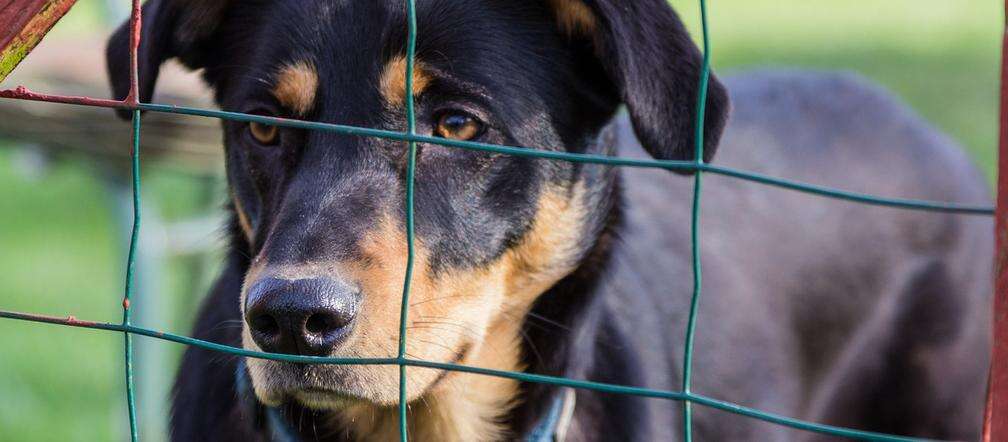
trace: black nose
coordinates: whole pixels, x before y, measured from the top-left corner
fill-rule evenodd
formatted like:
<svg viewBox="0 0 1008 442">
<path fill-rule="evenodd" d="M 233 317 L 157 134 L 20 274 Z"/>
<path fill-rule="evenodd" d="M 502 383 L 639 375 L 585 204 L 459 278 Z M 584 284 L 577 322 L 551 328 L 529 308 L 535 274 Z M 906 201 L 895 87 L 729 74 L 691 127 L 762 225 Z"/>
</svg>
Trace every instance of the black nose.
<svg viewBox="0 0 1008 442">
<path fill-rule="evenodd" d="M 327 356 L 349 333 L 359 305 L 360 291 L 342 282 L 326 278 L 290 280 L 267 278 L 254 283 L 247 293 L 245 319 L 253 339 L 261 349 L 267 352 L 317 356 Z"/>
</svg>

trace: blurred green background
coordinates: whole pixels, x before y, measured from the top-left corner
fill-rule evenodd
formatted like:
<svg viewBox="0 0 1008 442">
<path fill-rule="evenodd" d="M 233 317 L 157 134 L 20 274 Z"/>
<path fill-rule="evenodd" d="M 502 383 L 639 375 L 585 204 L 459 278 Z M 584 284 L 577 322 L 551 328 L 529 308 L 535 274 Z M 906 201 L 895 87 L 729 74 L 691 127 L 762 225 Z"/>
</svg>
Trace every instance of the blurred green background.
<svg viewBox="0 0 1008 442">
<path fill-rule="evenodd" d="M 721 73 L 741 71 L 749 67 L 792 66 L 857 71 L 890 88 L 928 119 L 962 143 L 992 180 L 994 176 L 1002 3 L 994 0 L 711 0 L 709 7 L 714 68 Z M 60 155 L 35 166 L 41 160 L 22 144 L 0 139 L 0 269 L 0 309 L 109 321 L 120 321 L 124 254 L 121 217 L 106 177 L 108 164 L 98 164 L 82 156 Z M 0 320 L 0 441 L 69 441 L 124 440 L 126 426 L 121 335 Z M 145 169 L 146 196 L 166 220 L 181 220 L 210 213 L 223 201 L 220 180 L 154 164 Z M 206 268 L 208 261 L 186 256 L 171 258 L 156 285 L 164 298 L 158 326 L 185 334 L 206 279 L 191 277 L 193 268 Z M 108 33 L 107 5 L 97 1 L 82 0 L 42 45 L 54 46 L 79 42 L 84 34 Z M 168 386 L 180 346 L 155 342 L 147 347 L 164 348 L 170 355 L 165 369 L 138 373 L 138 378 Z M 677 0 L 673 3 L 698 35 L 698 8 L 695 0 Z M 219 249 L 219 234 L 210 232 L 202 240 Z M 102 60 L 93 60 L 94 69 L 102 69 Z M 148 431 L 148 441 L 161 439 Z M 33 64 L 30 56 L 22 67 Z"/>
</svg>

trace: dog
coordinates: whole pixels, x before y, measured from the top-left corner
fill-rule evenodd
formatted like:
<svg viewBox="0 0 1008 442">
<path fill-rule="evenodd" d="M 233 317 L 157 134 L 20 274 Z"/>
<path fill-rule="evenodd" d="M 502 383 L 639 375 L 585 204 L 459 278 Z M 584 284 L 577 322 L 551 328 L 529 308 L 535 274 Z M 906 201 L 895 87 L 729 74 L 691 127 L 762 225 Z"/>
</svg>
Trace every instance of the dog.
<svg viewBox="0 0 1008 442">
<path fill-rule="evenodd" d="M 407 9 L 403 0 L 255 0 L 241 1 L 147 0 L 138 57 L 140 100 L 150 101 L 161 64 L 170 58 L 199 70 L 223 110 L 400 131 L 407 130 L 406 93 L 415 96 L 418 134 L 563 152 L 693 161 L 702 55 L 673 9 L 663 0 L 418 0 L 418 37 L 412 91 L 406 92 Z M 990 343 L 991 223 L 988 218 L 856 204 L 705 174 L 701 202 L 702 296 L 699 308 L 691 391 L 709 397 L 814 422 L 913 436 L 975 440 L 979 434 Z M 689 174 L 537 159 L 422 144 L 417 145 L 415 203 L 416 259 L 409 304 L 406 356 L 415 359 L 674 391 L 682 389 L 684 337 L 693 287 L 689 226 L 693 181 Z M 406 260 L 405 189 L 407 150 L 404 142 L 238 121 L 222 121 L 230 209 L 229 248 L 222 273 L 200 309 L 193 336 L 249 350 L 313 356 L 395 358 Z M 724 166 L 859 192 L 962 203 L 990 204 L 988 186 L 960 149 L 881 89 L 851 74 L 770 70 L 710 79 L 703 125 L 703 158 Z M 399 367 L 310 365 L 237 357 L 190 347 L 183 358 L 174 390 L 172 437 L 176 441 L 395 440 L 398 436 Z M 661 440 L 682 439 L 682 402 L 626 396 L 427 368 L 407 367 L 408 433 L 415 440 Z M 695 405 L 693 423 L 698 440 L 809 440 L 822 436 Z M 114 94 L 128 93 L 129 30 L 125 25 L 109 40 L 108 65 Z"/>
</svg>

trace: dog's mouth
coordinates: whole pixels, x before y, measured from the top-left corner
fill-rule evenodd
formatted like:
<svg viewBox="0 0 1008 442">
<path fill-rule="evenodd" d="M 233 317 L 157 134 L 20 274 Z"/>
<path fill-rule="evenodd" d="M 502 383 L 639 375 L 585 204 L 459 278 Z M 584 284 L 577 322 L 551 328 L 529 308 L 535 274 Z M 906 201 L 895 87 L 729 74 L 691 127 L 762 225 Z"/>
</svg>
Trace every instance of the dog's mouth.
<svg viewBox="0 0 1008 442">
<path fill-rule="evenodd" d="M 249 359 L 247 363 L 255 394 L 263 404 L 271 407 L 293 402 L 314 410 L 336 410 L 345 409 L 355 405 L 368 404 L 384 407 L 395 405 L 399 399 L 398 366 L 373 366 L 308 365 L 285 362 Z M 407 389 L 411 400 L 439 387 L 453 371 L 422 368 L 409 368 L 426 372 L 424 376 L 408 376 L 412 381 Z M 448 363 L 461 364 L 473 349 L 472 344 L 464 344 Z M 420 378 L 428 381 L 420 384 Z"/>
<path fill-rule="evenodd" d="M 328 389 L 313 387 L 308 387 L 292 391 L 288 395 L 291 399 L 302 405 L 311 409 L 321 410 L 332 409 L 342 409 L 365 401 L 364 399 L 339 391 Z"/>
<path fill-rule="evenodd" d="M 366 391 L 355 386 L 360 384 L 354 381 L 355 375 L 346 367 L 296 364 L 292 363 L 248 359 L 247 364 L 255 394 L 262 403 L 268 406 L 278 406 L 286 403 L 295 402 L 312 409 L 340 409 L 354 404 L 368 401 Z"/>
</svg>

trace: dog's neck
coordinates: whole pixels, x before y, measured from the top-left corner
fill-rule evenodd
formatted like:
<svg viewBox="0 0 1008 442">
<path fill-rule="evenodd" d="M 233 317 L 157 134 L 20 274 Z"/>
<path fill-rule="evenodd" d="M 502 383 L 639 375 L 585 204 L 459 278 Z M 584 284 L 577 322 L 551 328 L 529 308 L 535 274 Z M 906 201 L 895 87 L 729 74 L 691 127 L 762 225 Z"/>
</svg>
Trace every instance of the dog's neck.
<svg viewBox="0 0 1008 442">
<path fill-rule="evenodd" d="M 585 235 L 585 250 L 576 269 L 540 295 L 524 319 L 521 332 L 523 365 L 526 372 L 559 377 L 582 378 L 591 362 L 600 318 L 593 314 L 602 297 L 598 288 L 600 280 L 604 278 L 622 221 L 622 198 L 621 181 L 618 169 L 609 167 L 586 166 L 579 173 L 587 188 L 592 189 L 585 204 L 594 211 L 587 218 L 593 223 L 585 226 L 593 235 Z M 507 425 L 513 434 L 526 434 L 539 424 L 561 392 L 557 387 L 548 384 L 526 383 L 521 385 L 520 402 L 509 414 Z M 618 117 L 604 129 L 587 149 L 586 153 L 611 156 L 615 154 L 619 121 Z"/>
</svg>

